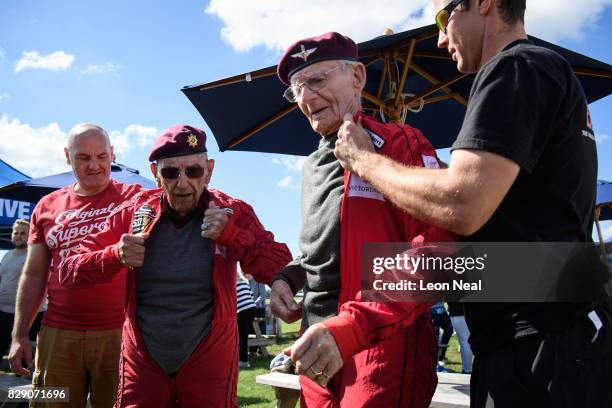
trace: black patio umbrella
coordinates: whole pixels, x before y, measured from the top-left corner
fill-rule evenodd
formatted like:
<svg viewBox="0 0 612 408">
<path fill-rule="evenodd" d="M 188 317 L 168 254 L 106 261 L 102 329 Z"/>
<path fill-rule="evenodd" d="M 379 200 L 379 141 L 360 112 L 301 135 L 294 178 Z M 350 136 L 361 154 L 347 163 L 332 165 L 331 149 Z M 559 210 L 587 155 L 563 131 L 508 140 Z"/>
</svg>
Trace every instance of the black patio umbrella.
<svg viewBox="0 0 612 408">
<path fill-rule="evenodd" d="M 436 148 L 450 147 L 459 132 L 474 75 L 460 74 L 447 52 L 437 48 L 438 29 L 433 25 L 394 34 L 381 36 L 359 44 L 360 61 L 367 67 L 367 85 L 362 95 L 366 112 L 386 120 L 401 121 L 405 119 L 407 123 L 422 130 Z M 315 150 L 319 139 L 295 104 L 288 103 L 282 96 L 285 86 L 276 78 L 276 65 L 255 71 L 203 84 L 183 87 L 184 93 L 200 113 L 212 131 L 221 151 L 230 150 L 264 152 L 299 155 L 306 155 Z M 571 63 L 577 73 L 590 103 L 602 98 L 612 93 L 612 66 L 530 36 L 534 43 L 557 51 Z"/>
<path fill-rule="evenodd" d="M 42 177 L 19 181 L 0 188 L 0 249 L 12 249 L 10 238 L 12 225 L 17 218 L 30 219 L 33 210 L 37 202 L 44 196 L 58 189 L 76 182 L 74 175 L 71 171 L 63 173 Z M 156 188 L 155 183 L 151 180 L 139 175 L 138 170 L 133 169 L 121 164 L 113 164 L 111 168 L 111 177 L 116 180 L 128 184 L 139 184 L 146 188 Z"/>
</svg>

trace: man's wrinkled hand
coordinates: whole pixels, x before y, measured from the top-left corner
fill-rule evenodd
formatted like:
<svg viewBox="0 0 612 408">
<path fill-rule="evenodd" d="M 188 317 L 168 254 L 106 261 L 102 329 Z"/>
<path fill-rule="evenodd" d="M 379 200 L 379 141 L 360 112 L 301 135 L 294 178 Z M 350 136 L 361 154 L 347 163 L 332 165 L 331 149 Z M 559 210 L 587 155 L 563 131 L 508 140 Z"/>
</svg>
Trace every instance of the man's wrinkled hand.
<svg viewBox="0 0 612 408">
<path fill-rule="evenodd" d="M 296 370 L 298 374 L 307 376 L 322 386 L 326 386 L 331 379 L 340 369 L 343 365 L 342 357 L 334 337 L 323 323 L 317 323 L 309 328 L 291 347 L 284 350 L 284 353 L 291 356 L 296 365 Z"/>
<path fill-rule="evenodd" d="M 343 168 L 359 175 L 359 165 L 361 161 L 366 159 L 368 153 L 375 152 L 369 133 L 362 127 L 360 119 L 356 124 L 350 114 L 346 114 L 343 122 L 338 131 L 338 138 L 336 142 L 334 153 L 336 157 L 339 161 Z"/>
<path fill-rule="evenodd" d="M 201 237 L 210 239 L 214 241 L 220 237 L 228 221 L 228 216 L 226 210 L 219 208 L 211 199 L 208 208 L 205 212 L 201 228 Z"/>
<path fill-rule="evenodd" d="M 145 253 L 145 242 L 149 235 L 149 233 L 140 233 L 138 234 L 123 234 L 118 244 L 118 249 L 120 261 L 124 266 L 131 267 L 140 267 L 143 265 Z"/>
<path fill-rule="evenodd" d="M 30 376 L 33 368 L 33 362 L 32 343 L 27 335 L 13 338 L 8 357 L 11 370 L 16 374 L 22 376 Z M 24 359 L 27 367 L 23 367 L 23 361 Z"/>
<path fill-rule="evenodd" d="M 301 318 L 302 314 L 302 305 L 295 302 L 293 293 L 289 285 L 281 279 L 274 281 L 271 288 L 270 303 L 271 313 L 280 318 L 287 323 L 291 323 Z"/>
</svg>

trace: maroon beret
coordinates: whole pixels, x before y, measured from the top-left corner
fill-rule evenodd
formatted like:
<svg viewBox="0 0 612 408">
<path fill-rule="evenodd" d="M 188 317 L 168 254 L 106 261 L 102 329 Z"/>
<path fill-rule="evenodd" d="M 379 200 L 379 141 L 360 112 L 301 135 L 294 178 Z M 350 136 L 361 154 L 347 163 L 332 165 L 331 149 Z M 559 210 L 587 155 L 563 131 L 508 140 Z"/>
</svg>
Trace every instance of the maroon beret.
<svg viewBox="0 0 612 408">
<path fill-rule="evenodd" d="M 330 32 L 319 36 L 303 39 L 293 44 L 286 50 L 277 67 L 277 74 L 279 79 L 286 85 L 290 85 L 290 77 L 298 71 L 314 63 L 327 60 L 343 60 L 358 61 L 358 51 L 357 46 L 353 40 L 336 32 Z"/>
<path fill-rule="evenodd" d="M 163 131 L 154 143 L 151 151 L 149 155 L 149 161 L 153 162 L 162 158 L 181 156 L 207 152 L 206 145 L 206 135 L 204 131 L 188 125 L 180 124 L 171 127 Z"/>
</svg>

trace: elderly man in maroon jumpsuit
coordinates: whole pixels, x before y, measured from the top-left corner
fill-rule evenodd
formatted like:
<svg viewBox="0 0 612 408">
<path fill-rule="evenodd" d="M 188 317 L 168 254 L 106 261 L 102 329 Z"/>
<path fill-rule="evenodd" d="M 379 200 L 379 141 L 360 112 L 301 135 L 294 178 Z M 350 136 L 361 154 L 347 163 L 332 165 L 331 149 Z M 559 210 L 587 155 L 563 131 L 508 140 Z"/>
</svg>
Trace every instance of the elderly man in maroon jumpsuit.
<svg viewBox="0 0 612 408">
<path fill-rule="evenodd" d="M 214 164 L 206 155 L 204 131 L 185 125 L 177 125 L 166 130 L 159 136 L 150 154 L 151 170 L 161 189 L 145 191 L 116 209 L 109 219 L 109 227 L 101 233 L 88 237 L 75 252 L 60 265 L 60 282 L 65 286 L 79 288 L 110 281 L 117 274 L 127 271 L 126 321 L 123 327 L 123 334 L 117 407 L 237 407 L 238 349 L 235 279 L 238 261 L 244 272 L 254 275 L 259 281 L 269 283 L 279 270 L 292 258 L 286 245 L 275 242 L 272 234 L 265 230 L 248 204 L 208 187 Z"/>
<path fill-rule="evenodd" d="M 392 204 L 386 197 L 356 174 L 344 170 L 334 155 L 334 149 L 341 133 L 352 120 L 364 127 L 379 152 L 409 166 L 437 168 L 439 164 L 434 148 L 419 130 L 406 125 L 380 123 L 375 119 L 362 113 L 361 95 L 366 79 L 365 66 L 358 61 L 357 45 L 349 38 L 332 31 L 317 37 L 302 39 L 289 47 L 279 62 L 278 77 L 288 87 L 284 96 L 297 104 L 315 132 L 321 136 L 318 149 L 306 158 L 303 168 L 302 199 L 302 229 L 300 240 L 302 256 L 284 268 L 272 285 L 271 306 L 274 312 L 286 320 L 294 320 L 298 315 L 292 295 L 306 283 L 302 326 L 305 332 L 291 348 L 291 355 L 301 376 L 302 407 L 331 408 L 428 407 L 436 386 L 436 345 L 427 302 L 368 302 L 362 295 L 362 244 L 381 242 L 436 242 L 454 240 L 454 236 L 443 229 L 419 221 Z"/>
</svg>

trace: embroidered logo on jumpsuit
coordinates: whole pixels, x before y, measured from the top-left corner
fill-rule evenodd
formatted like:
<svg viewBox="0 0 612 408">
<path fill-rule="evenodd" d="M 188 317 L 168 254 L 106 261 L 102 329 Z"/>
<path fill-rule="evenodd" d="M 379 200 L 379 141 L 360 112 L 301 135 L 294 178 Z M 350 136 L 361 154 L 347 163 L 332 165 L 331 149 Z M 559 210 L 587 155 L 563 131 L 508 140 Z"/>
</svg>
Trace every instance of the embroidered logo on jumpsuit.
<svg viewBox="0 0 612 408">
<path fill-rule="evenodd" d="M 134 234 L 140 233 L 145 231 L 147 227 L 155 217 L 155 212 L 150 205 L 144 204 L 135 211 L 133 216 L 132 229 Z"/>
</svg>

